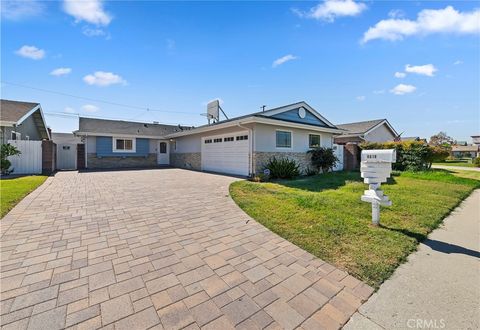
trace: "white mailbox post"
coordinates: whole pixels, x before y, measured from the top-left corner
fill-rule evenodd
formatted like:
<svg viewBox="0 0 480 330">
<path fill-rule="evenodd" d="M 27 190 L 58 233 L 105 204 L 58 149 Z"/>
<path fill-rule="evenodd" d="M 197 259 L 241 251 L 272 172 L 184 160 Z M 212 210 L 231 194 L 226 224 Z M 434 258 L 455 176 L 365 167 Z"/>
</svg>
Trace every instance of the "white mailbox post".
<svg viewBox="0 0 480 330">
<path fill-rule="evenodd" d="M 364 193 L 361 197 L 361 200 L 372 204 L 372 223 L 375 225 L 379 225 L 380 219 L 380 205 L 386 206 L 390 206 L 392 203 L 386 195 L 384 195 L 380 188 L 381 183 L 386 182 L 392 171 L 392 163 L 396 162 L 396 149 L 386 149 L 384 150 L 363 150 L 361 154 L 361 176 L 364 180 L 365 183 L 369 184 L 369 189 L 364 191 Z"/>
</svg>

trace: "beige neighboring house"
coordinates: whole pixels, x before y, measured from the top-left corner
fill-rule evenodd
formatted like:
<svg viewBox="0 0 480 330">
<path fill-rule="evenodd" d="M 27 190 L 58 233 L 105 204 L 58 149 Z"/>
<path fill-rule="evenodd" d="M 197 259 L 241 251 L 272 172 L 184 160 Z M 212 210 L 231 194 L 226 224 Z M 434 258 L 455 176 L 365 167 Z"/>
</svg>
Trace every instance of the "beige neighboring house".
<svg viewBox="0 0 480 330">
<path fill-rule="evenodd" d="M 462 146 L 458 145 L 452 146 L 451 153 L 452 156 L 457 158 L 461 158 L 463 157 L 468 158 L 472 158 L 479 157 L 480 155 L 479 148 L 480 146 L 477 144 L 474 144 L 470 145 Z"/>
<path fill-rule="evenodd" d="M 472 137 L 472 144 L 476 145 L 480 145 L 480 135 L 474 135 L 470 136 Z"/>
<path fill-rule="evenodd" d="M 394 141 L 399 135 L 388 121 L 387 119 L 379 119 L 375 120 L 372 120 L 342 124 L 335 125 L 344 132 L 342 135 L 335 137 L 334 143 L 339 144 L 370 142 L 385 142 Z"/>
<path fill-rule="evenodd" d="M 8 140 L 50 140 L 50 135 L 43 114 L 40 103 L 24 102 L 1 99 L 0 102 L 0 144 L 7 143 Z"/>
</svg>

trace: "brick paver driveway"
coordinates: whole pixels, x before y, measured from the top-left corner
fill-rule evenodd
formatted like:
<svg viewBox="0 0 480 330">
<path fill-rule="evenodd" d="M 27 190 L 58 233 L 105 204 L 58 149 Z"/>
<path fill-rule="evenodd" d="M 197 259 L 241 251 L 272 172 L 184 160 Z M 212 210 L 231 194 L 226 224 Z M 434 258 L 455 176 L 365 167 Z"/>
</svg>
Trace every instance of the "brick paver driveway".
<svg viewBox="0 0 480 330">
<path fill-rule="evenodd" d="M 1 315 L 2 329 L 57 329 L 68 327 L 83 329 L 106 327 L 110 329 L 183 328 L 227 329 L 233 327 L 253 329 L 260 328 L 297 328 L 312 329 L 340 327 L 370 294 L 371 288 L 265 229 L 240 210 L 228 195 L 228 186 L 235 178 L 175 169 L 81 173 L 71 172 L 58 173 L 20 203 L 1 223 Z"/>
</svg>

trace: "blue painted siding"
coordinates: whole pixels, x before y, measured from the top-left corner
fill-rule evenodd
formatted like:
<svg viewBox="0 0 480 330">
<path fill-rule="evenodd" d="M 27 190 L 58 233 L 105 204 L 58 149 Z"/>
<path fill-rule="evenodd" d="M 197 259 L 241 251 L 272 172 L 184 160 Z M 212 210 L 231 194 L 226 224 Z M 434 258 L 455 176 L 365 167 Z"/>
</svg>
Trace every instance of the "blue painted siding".
<svg viewBox="0 0 480 330">
<path fill-rule="evenodd" d="M 315 125 L 325 127 L 329 127 L 326 123 L 319 119 L 306 109 L 306 115 L 303 119 L 298 116 L 298 108 L 292 110 L 281 113 L 272 116 L 270 117 L 279 119 L 283 120 L 286 120 L 299 123 Z"/>
<path fill-rule="evenodd" d="M 97 157 L 106 157 L 110 156 L 123 157 L 144 157 L 148 156 L 149 152 L 149 139 L 143 138 L 136 138 L 136 152 L 132 153 L 125 153 L 113 152 L 113 137 L 104 137 L 98 136 L 96 139 L 96 149 Z"/>
</svg>

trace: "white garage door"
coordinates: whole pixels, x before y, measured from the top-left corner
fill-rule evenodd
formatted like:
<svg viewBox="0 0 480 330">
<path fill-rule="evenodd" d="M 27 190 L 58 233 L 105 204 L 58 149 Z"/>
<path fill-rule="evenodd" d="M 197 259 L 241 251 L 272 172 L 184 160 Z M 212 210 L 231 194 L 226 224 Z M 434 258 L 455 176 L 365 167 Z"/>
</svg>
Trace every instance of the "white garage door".
<svg viewBox="0 0 480 330">
<path fill-rule="evenodd" d="M 249 138 L 248 131 L 231 134 L 212 136 L 202 138 L 201 161 L 202 159 L 202 170 L 246 176 L 249 174 Z"/>
</svg>

